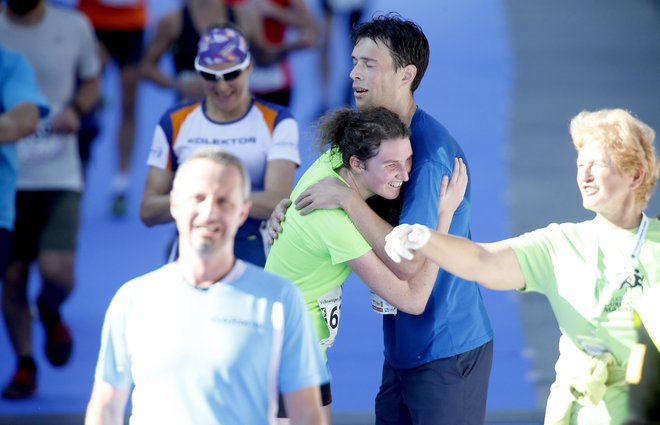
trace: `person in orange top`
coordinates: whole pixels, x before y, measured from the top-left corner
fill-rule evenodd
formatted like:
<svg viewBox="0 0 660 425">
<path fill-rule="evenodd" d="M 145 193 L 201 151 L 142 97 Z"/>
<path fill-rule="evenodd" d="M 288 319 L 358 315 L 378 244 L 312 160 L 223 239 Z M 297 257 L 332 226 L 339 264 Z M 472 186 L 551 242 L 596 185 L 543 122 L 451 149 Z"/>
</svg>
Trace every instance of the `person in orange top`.
<svg viewBox="0 0 660 425">
<path fill-rule="evenodd" d="M 78 7 L 90 20 L 95 30 L 99 43 L 99 49 L 104 67 L 112 61 L 116 63 L 120 69 L 121 91 L 121 122 L 118 138 L 118 169 L 112 182 L 113 196 L 111 211 L 114 216 L 124 216 L 126 209 L 126 193 L 130 185 L 129 172 L 135 136 L 135 109 L 136 91 L 139 78 L 139 65 L 142 56 L 144 33 L 147 20 L 147 5 L 146 0 L 80 0 Z"/>
<path fill-rule="evenodd" d="M 289 52 L 301 49 L 318 47 L 321 39 L 321 30 L 319 24 L 313 16 L 305 0 L 225 0 L 226 4 L 232 8 L 235 22 L 245 31 L 250 43 L 255 65 L 250 80 L 250 90 L 257 98 L 285 106 L 290 106 L 293 86 L 292 74 L 287 56 Z M 292 37 L 285 36 L 289 29 L 295 30 L 296 34 Z"/>
</svg>

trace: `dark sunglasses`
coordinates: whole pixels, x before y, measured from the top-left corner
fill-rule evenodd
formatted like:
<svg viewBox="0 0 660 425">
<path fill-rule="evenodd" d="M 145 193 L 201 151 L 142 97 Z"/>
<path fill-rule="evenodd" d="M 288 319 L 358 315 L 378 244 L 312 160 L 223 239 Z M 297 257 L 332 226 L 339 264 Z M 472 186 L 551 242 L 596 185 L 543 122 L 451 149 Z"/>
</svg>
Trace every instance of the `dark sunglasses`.
<svg viewBox="0 0 660 425">
<path fill-rule="evenodd" d="M 200 65 L 196 59 L 195 62 L 195 68 L 201 77 L 208 81 L 215 82 L 222 80 L 227 81 L 232 81 L 238 78 L 242 73 L 250 64 L 250 57 L 248 56 L 244 61 L 239 64 L 224 70 L 217 71 Z"/>
</svg>

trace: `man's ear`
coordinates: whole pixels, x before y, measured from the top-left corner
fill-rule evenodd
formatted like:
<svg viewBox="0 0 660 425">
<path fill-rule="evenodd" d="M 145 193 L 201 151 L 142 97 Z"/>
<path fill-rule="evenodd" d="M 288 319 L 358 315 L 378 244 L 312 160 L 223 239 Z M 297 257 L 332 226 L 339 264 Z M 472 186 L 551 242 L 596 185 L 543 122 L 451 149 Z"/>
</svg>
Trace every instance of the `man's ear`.
<svg viewBox="0 0 660 425">
<path fill-rule="evenodd" d="M 176 210 L 177 206 L 174 192 L 172 189 L 169 194 L 169 205 L 170 213 L 175 220 L 176 220 Z"/>
<path fill-rule="evenodd" d="M 245 223 L 245 222 L 249 217 L 249 213 L 251 209 L 252 205 L 252 201 L 248 200 L 246 200 L 243 205 L 241 213 L 240 222 L 241 225 Z"/>
<path fill-rule="evenodd" d="M 403 80 L 402 78 L 402 83 L 412 85 L 417 73 L 417 69 L 415 65 L 410 64 L 410 65 L 405 66 L 402 70 Z"/>
</svg>

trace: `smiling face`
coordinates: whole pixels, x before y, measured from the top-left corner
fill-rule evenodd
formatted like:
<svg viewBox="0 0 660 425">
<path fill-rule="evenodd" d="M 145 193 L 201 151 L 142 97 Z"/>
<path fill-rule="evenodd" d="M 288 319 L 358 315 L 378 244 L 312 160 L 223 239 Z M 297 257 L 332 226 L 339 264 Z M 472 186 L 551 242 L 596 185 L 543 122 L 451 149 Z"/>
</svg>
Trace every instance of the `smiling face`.
<svg viewBox="0 0 660 425">
<path fill-rule="evenodd" d="M 349 76 L 353 81 L 354 96 L 357 108 L 362 110 L 371 107 L 381 106 L 395 111 L 401 94 L 397 90 L 406 90 L 410 92 L 409 87 L 405 87 L 400 84 L 402 69 L 396 70 L 388 47 L 381 42 L 376 42 L 368 37 L 358 40 L 352 52 L 353 68 Z"/>
<path fill-rule="evenodd" d="M 204 80 L 203 85 L 206 98 L 206 111 L 210 118 L 219 121 L 230 121 L 235 120 L 243 116 L 249 107 L 251 99 L 248 84 L 249 75 L 252 69 L 252 64 L 249 67 L 241 72 L 240 76 L 230 81 L 223 80 L 215 81 Z M 231 68 L 235 68 L 237 64 L 229 63 L 207 65 L 206 68 L 216 71 L 223 71 Z"/>
<path fill-rule="evenodd" d="M 194 253 L 201 257 L 207 257 L 211 254 L 220 252 L 233 258 L 233 243 L 236 232 L 247 218 L 251 204 L 244 196 L 243 187 L 243 178 L 240 171 L 235 166 L 218 164 L 206 159 L 201 158 L 192 160 L 183 171 L 185 174 L 181 176 L 171 193 L 171 212 L 176 222 L 179 237 L 181 254 Z"/>
<path fill-rule="evenodd" d="M 611 155 L 601 142 L 592 141 L 582 147 L 578 152 L 577 167 L 577 181 L 582 197 L 584 208 L 606 217 L 617 215 L 623 208 L 635 202 L 634 189 L 634 176 L 619 173 Z"/>
<path fill-rule="evenodd" d="M 364 162 L 357 160 L 351 163 L 351 171 L 360 187 L 360 193 L 367 197 L 378 195 L 387 199 L 394 199 L 399 196 L 403 182 L 408 181 L 412 162 L 412 149 L 408 138 L 400 138 L 383 141 L 376 155 Z"/>
</svg>

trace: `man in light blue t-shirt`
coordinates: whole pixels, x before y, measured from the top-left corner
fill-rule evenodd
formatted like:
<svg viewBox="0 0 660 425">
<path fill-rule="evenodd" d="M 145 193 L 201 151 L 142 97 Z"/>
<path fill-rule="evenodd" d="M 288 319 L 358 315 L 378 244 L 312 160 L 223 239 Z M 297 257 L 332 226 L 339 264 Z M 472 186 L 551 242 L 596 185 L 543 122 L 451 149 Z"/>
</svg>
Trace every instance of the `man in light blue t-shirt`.
<svg viewBox="0 0 660 425">
<path fill-rule="evenodd" d="M 292 424 L 323 424 L 319 385 L 329 380 L 302 297 L 292 282 L 234 257 L 234 241 L 237 230 L 247 218 L 251 207 L 249 178 L 238 157 L 214 148 L 201 148 L 193 153 L 178 169 L 170 197 L 170 209 L 179 233 L 179 255 L 177 260 L 127 283 L 120 288 L 109 306 L 104 323 L 94 385 L 87 412 L 86 424 L 103 424 L 106 417 L 122 418 L 132 388 L 131 424 L 265 424 L 274 422 L 278 406 L 278 393 L 282 393 Z"/>
<path fill-rule="evenodd" d="M 9 234 L 13 228 L 15 216 L 15 207 L 14 202 L 17 166 L 16 149 L 14 142 L 36 131 L 40 116 L 44 116 L 48 111 L 47 103 L 39 89 L 32 69 L 26 59 L 19 54 L 5 49 L 0 44 L 0 242 L 2 257 L 0 257 L 0 273 L 4 273 L 10 241 Z"/>
<path fill-rule="evenodd" d="M 5 49 L 0 44 L 0 279 L 1 281 L 9 258 L 11 246 L 11 233 L 13 229 L 15 220 L 15 197 L 17 170 L 16 141 L 35 132 L 40 118 L 46 115 L 49 110 L 47 103 L 40 91 L 32 69 L 27 60 L 19 54 Z M 28 378 L 18 382 L 22 388 L 5 388 L 2 394 L 3 398 L 14 399 L 24 393 L 32 393 L 36 387 L 36 373 L 24 375 Z M 21 361 L 31 361 L 31 359 L 19 359 L 19 370 Z M 12 382 L 17 381 L 15 376 Z"/>
</svg>

